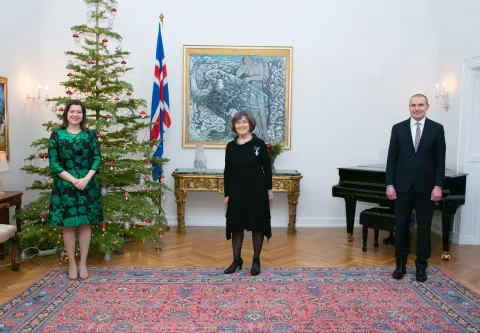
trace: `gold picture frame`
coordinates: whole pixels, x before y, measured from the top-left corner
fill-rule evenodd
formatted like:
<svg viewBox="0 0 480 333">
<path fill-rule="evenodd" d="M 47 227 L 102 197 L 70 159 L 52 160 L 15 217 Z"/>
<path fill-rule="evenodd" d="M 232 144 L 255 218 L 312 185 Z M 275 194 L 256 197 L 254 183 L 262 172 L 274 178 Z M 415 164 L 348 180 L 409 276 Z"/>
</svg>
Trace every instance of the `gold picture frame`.
<svg viewBox="0 0 480 333">
<path fill-rule="evenodd" d="M 8 162 L 10 159 L 9 133 L 8 118 L 8 78 L 0 76 L 0 151 L 5 151 Z"/>
<path fill-rule="evenodd" d="M 187 148 L 194 148 L 198 145 L 208 148 L 224 148 L 228 142 L 235 137 L 231 129 L 231 120 L 234 113 L 241 110 L 249 110 L 256 119 L 257 127 L 253 132 L 267 143 L 280 143 L 284 149 L 291 149 L 292 78 L 293 46 L 234 46 L 212 45 L 183 45 L 183 88 L 182 147 Z"/>
</svg>

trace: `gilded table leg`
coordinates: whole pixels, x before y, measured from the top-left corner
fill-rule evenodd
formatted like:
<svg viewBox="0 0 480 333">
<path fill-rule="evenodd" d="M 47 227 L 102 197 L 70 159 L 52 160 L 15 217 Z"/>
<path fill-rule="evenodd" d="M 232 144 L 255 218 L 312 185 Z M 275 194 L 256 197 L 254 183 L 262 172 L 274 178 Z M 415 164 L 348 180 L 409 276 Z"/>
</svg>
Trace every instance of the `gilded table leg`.
<svg viewBox="0 0 480 333">
<path fill-rule="evenodd" d="M 185 224 L 185 209 L 186 195 L 186 191 L 184 190 L 175 189 L 175 194 L 177 206 L 177 218 L 178 224 L 177 233 L 181 234 L 185 234 L 186 233 Z"/>
<path fill-rule="evenodd" d="M 288 198 L 289 210 L 289 218 L 288 231 L 288 235 L 295 235 L 296 233 L 296 216 L 297 206 L 298 200 L 300 193 L 299 191 L 289 191 L 287 194 Z"/>
</svg>

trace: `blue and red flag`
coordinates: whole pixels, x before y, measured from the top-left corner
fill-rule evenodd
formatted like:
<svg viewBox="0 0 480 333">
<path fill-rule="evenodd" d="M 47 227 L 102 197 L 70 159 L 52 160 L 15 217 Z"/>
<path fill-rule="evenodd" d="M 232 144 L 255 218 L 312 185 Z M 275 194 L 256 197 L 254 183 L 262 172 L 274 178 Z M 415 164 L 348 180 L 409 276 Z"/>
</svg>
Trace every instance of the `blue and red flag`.
<svg viewBox="0 0 480 333">
<path fill-rule="evenodd" d="M 162 22 L 159 23 L 158 32 L 155 66 L 154 71 L 154 79 L 152 95 L 151 112 L 151 120 L 152 124 L 150 130 L 150 140 L 163 140 L 165 129 L 170 127 L 171 123 L 169 112 L 169 96 L 168 89 L 167 70 L 164 49 L 162 39 Z M 158 180 L 163 171 L 159 165 L 153 164 L 152 176 L 154 181 Z M 162 158 L 164 151 L 163 141 L 160 142 L 153 155 L 155 157 Z"/>
</svg>

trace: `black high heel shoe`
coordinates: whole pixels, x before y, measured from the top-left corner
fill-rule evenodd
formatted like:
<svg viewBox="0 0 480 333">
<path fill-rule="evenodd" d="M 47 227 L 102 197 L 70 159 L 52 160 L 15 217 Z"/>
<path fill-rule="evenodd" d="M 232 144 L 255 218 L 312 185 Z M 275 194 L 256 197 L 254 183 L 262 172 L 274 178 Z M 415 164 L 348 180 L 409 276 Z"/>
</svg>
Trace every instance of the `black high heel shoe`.
<svg viewBox="0 0 480 333">
<path fill-rule="evenodd" d="M 234 259 L 234 260 L 230 266 L 226 269 L 224 271 L 225 274 L 231 274 L 235 272 L 238 266 L 240 271 L 242 269 L 243 261 L 240 257 L 239 259 Z"/>
<path fill-rule="evenodd" d="M 258 259 L 253 259 L 251 271 L 251 275 L 255 276 L 260 274 L 260 260 Z"/>
</svg>

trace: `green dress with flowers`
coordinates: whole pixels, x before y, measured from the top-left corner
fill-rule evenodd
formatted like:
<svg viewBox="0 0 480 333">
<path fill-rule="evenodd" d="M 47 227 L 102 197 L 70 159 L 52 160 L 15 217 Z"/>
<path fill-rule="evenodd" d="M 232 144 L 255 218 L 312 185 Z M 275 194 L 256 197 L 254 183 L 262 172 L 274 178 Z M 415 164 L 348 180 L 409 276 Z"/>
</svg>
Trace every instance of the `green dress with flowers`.
<svg viewBox="0 0 480 333">
<path fill-rule="evenodd" d="M 59 175 L 63 170 L 67 172 L 77 179 L 83 178 L 88 174 L 89 170 L 95 170 L 98 174 L 101 163 L 101 158 L 100 149 L 97 137 L 94 131 L 89 129 L 81 132 L 75 135 L 70 133 L 65 129 L 60 129 L 52 132 L 49 142 L 48 157 L 49 155 L 49 164 L 53 177 L 52 192 L 50 200 L 49 219 L 48 225 L 58 227 L 76 227 L 87 224 L 94 224 L 103 221 L 102 207 L 99 183 L 94 175 L 83 190 L 79 190 L 70 182 L 61 178 Z"/>
</svg>

